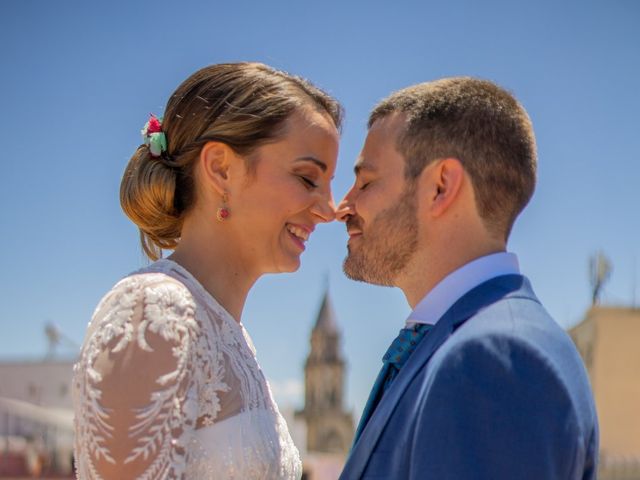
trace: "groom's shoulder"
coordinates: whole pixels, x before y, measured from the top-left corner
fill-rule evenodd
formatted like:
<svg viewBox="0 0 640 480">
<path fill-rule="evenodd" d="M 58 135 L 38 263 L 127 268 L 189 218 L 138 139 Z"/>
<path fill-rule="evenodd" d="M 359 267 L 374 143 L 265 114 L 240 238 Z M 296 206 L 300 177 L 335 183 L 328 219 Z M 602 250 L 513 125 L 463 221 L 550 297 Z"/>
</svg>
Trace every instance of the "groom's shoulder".
<svg viewBox="0 0 640 480">
<path fill-rule="evenodd" d="M 575 350 L 569 335 L 550 314 L 534 293 L 528 280 L 522 276 L 523 281 L 522 288 L 515 290 L 480 309 L 457 328 L 450 338 L 450 346 L 483 340 L 502 342 L 508 344 L 521 344 L 526 345 L 535 350 L 545 351 L 550 355 L 554 349 L 570 351 Z"/>
<path fill-rule="evenodd" d="M 552 317 L 535 294 L 530 282 L 524 275 L 507 275 L 489 280 L 472 291 L 468 293 L 466 297 L 486 297 L 486 301 L 471 300 L 483 305 L 473 312 L 469 317 L 457 327 L 460 332 L 465 332 L 469 335 L 485 335 L 493 333 L 519 336 L 529 329 L 562 335 L 564 331 Z M 465 302 L 465 295 L 460 300 L 461 304 Z"/>
<path fill-rule="evenodd" d="M 504 296 L 480 309 L 458 327 L 436 353 L 429 367 L 436 370 L 446 365 L 454 359 L 467 358 L 470 366 L 474 364 L 478 355 L 510 364 L 514 367 L 524 364 L 537 365 L 543 369 L 551 369 L 561 383 L 574 383 L 580 378 L 580 389 L 587 386 L 586 375 L 582 361 L 571 338 L 562 326 L 556 322 L 537 298 L 525 278 L 527 284 L 524 288 Z M 514 357 L 519 359 L 514 365 Z"/>
</svg>

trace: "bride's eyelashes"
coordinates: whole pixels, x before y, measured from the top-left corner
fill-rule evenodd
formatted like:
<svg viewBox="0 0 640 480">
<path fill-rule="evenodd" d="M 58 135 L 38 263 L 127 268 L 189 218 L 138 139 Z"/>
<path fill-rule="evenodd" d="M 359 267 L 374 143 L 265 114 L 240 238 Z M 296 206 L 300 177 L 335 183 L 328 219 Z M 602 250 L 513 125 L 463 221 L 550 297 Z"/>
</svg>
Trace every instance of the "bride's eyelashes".
<svg viewBox="0 0 640 480">
<path fill-rule="evenodd" d="M 310 189 L 314 189 L 318 187 L 318 185 L 314 181 L 307 177 L 306 176 L 298 175 L 298 177 L 306 187 Z"/>
<path fill-rule="evenodd" d="M 292 172 L 294 176 L 298 178 L 306 188 L 310 190 L 320 187 L 318 182 L 319 178 L 318 172 L 314 171 L 316 168 L 306 168 L 304 169 L 296 169 Z"/>
</svg>

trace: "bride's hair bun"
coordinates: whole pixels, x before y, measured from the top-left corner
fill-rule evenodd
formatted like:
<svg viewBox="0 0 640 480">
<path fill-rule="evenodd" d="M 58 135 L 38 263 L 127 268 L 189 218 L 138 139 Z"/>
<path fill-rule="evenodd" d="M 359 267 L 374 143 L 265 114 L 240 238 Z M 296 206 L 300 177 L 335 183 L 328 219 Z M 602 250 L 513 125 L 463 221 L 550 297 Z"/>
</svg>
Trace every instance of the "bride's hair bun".
<svg viewBox="0 0 640 480">
<path fill-rule="evenodd" d="M 161 256 L 161 249 L 174 249 L 177 245 L 177 240 L 180 236 L 182 224 L 182 218 L 175 206 L 175 199 L 177 176 L 177 170 L 168 166 L 160 158 L 152 155 L 147 145 L 140 145 L 130 160 L 126 168 L 121 182 L 120 193 L 120 200 L 123 211 L 140 229 L 142 247 L 145 254 L 154 261 Z"/>
</svg>

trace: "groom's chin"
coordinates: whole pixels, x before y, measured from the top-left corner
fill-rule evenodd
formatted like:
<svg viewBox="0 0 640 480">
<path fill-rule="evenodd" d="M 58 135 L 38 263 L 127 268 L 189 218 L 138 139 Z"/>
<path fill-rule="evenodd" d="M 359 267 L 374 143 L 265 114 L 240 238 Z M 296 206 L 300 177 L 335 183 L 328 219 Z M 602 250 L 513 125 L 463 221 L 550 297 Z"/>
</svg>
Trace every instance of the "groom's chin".
<svg viewBox="0 0 640 480">
<path fill-rule="evenodd" d="M 345 259 L 343 263 L 343 270 L 346 277 L 352 280 L 359 281 L 365 281 L 365 275 L 363 275 L 363 269 L 361 263 L 357 261 L 351 253 Z"/>
<path fill-rule="evenodd" d="M 374 266 L 364 260 L 353 255 L 348 255 L 343 262 L 343 270 L 346 277 L 352 280 L 380 286 L 386 286 L 390 287 L 394 286 L 393 282 L 375 270 Z"/>
</svg>

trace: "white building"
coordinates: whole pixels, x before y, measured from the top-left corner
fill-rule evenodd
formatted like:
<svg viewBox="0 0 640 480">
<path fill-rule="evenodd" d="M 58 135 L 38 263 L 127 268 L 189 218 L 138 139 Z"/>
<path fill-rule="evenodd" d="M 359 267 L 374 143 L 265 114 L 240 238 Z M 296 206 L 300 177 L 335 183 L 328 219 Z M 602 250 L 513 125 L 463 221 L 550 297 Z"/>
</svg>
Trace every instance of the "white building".
<svg viewBox="0 0 640 480">
<path fill-rule="evenodd" d="M 41 361 L 0 361 L 0 476 L 44 473 L 70 475 L 72 471 L 73 431 L 73 417 L 71 391 L 73 360 L 45 360 Z"/>
</svg>

